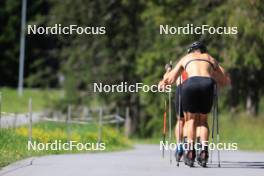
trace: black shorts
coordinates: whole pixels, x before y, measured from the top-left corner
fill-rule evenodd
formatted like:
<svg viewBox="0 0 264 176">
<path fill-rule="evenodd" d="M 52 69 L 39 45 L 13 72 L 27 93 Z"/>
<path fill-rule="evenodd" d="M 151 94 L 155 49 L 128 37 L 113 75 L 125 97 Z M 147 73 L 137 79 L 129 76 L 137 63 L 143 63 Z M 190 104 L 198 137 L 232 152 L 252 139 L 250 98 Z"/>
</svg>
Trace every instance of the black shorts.
<svg viewBox="0 0 264 176">
<path fill-rule="evenodd" d="M 176 89 L 175 98 L 175 108 L 176 112 L 175 110 L 177 116 L 179 116 L 179 109 L 180 111 L 180 118 L 184 118 L 184 116 L 182 104 L 182 95 L 180 95 L 181 89 L 181 85 L 178 85 Z M 180 108 L 179 105 L 179 100 L 180 96 L 181 98 L 180 103 L 181 101 Z"/>
<path fill-rule="evenodd" d="M 184 112 L 197 113 L 207 114 L 211 111 L 213 103 L 214 97 L 214 92 L 216 84 L 216 83 L 212 78 L 208 77 L 195 76 L 189 78 L 183 83 L 181 91 L 182 93 L 182 102 L 183 110 Z"/>
</svg>

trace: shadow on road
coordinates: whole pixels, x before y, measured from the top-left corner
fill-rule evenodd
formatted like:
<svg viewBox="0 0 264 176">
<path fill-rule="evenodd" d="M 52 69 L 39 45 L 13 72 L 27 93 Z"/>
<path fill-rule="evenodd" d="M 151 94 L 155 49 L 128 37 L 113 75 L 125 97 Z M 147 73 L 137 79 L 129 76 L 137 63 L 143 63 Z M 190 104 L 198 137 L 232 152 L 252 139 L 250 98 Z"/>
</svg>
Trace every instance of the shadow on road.
<svg viewBox="0 0 264 176">
<path fill-rule="evenodd" d="M 221 168 L 245 168 L 249 169 L 247 168 L 256 169 L 264 169 L 264 162 L 256 162 L 252 161 L 248 162 L 236 161 L 221 161 Z"/>
</svg>

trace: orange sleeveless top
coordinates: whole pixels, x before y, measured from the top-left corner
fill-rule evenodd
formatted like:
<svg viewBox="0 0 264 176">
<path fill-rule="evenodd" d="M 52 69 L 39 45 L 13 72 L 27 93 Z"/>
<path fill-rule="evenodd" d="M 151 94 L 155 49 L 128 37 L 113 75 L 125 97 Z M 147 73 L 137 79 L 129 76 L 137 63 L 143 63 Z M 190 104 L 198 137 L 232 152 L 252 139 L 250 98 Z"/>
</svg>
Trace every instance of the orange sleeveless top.
<svg viewBox="0 0 264 176">
<path fill-rule="evenodd" d="M 182 81 L 183 82 L 188 79 L 188 73 L 184 70 L 181 75 Z"/>
</svg>

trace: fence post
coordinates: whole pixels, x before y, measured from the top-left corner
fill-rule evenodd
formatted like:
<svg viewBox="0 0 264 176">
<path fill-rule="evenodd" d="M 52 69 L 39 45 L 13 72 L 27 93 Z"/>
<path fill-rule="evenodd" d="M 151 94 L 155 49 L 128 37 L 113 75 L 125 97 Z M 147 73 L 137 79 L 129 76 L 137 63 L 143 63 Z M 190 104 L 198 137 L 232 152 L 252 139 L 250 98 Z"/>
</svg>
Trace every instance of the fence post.
<svg viewBox="0 0 264 176">
<path fill-rule="evenodd" d="M 15 112 L 14 115 L 13 128 L 16 128 L 17 116 L 17 112 Z"/>
<path fill-rule="evenodd" d="M 81 119 L 84 120 L 86 120 L 86 118 L 88 115 L 88 108 L 85 106 L 83 106 Z"/>
<path fill-rule="evenodd" d="M 2 113 L 2 93 L 0 91 L 0 127 L 1 129 L 1 125 Z"/>
<path fill-rule="evenodd" d="M 101 143 L 102 141 L 102 125 L 103 111 L 102 106 L 99 111 L 99 120 L 98 135 L 98 143 Z"/>
<path fill-rule="evenodd" d="M 29 105 L 28 109 L 29 107 L 28 111 L 29 110 L 28 114 L 29 118 L 29 140 L 32 144 L 32 99 L 30 96 L 29 101 Z"/>
<path fill-rule="evenodd" d="M 119 114 L 119 107 L 116 107 L 116 112 L 115 116 L 116 124 L 116 131 L 119 132 L 119 126 L 120 128 L 119 122 L 117 117 Z"/>
<path fill-rule="evenodd" d="M 129 107 L 126 107 L 125 123 L 125 136 L 128 137 L 131 135 L 131 122 L 132 124 L 131 119 L 129 113 Z"/>
<path fill-rule="evenodd" d="M 71 115 L 72 111 L 71 113 L 72 109 L 71 111 L 71 105 L 68 105 L 67 112 L 66 122 L 67 130 L 67 137 L 68 143 L 70 143 L 71 137 L 71 128 L 70 127 Z"/>
<path fill-rule="evenodd" d="M 90 118 L 90 116 L 93 121 L 93 118 L 91 116 L 92 116 L 91 112 L 92 113 L 89 108 L 90 107 L 86 107 L 87 111 L 87 115 L 86 120 L 89 120 Z"/>
</svg>

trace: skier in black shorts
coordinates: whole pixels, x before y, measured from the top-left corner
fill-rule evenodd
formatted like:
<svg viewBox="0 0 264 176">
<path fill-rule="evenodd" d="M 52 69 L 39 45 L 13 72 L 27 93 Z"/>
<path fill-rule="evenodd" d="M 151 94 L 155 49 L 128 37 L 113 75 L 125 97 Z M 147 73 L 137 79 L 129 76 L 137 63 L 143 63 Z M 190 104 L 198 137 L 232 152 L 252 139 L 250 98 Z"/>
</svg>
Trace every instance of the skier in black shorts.
<svg viewBox="0 0 264 176">
<path fill-rule="evenodd" d="M 200 128 L 200 140 L 202 145 L 202 149 L 197 160 L 200 165 L 205 166 L 207 162 L 208 158 L 208 146 L 209 130 L 207 120 L 208 113 L 211 111 L 213 103 L 214 93 L 217 87 L 222 87 L 230 83 L 230 80 L 224 70 L 214 58 L 207 53 L 207 50 L 204 44 L 200 42 L 195 42 L 189 46 L 187 55 L 185 55 L 169 73 L 165 75 L 163 79 L 159 84 L 161 88 L 167 85 L 175 83 L 176 80 L 180 74 L 184 71 L 186 71 L 188 75 L 188 78 L 182 85 L 181 91 L 182 95 L 182 106 L 184 114 L 185 120 L 185 125 L 187 125 L 187 133 L 188 149 L 185 153 L 185 164 L 186 164 L 192 167 L 194 163 L 195 157 L 194 143 L 196 138 L 196 127 L 199 126 Z M 199 118 L 199 124 L 197 123 Z"/>
</svg>

